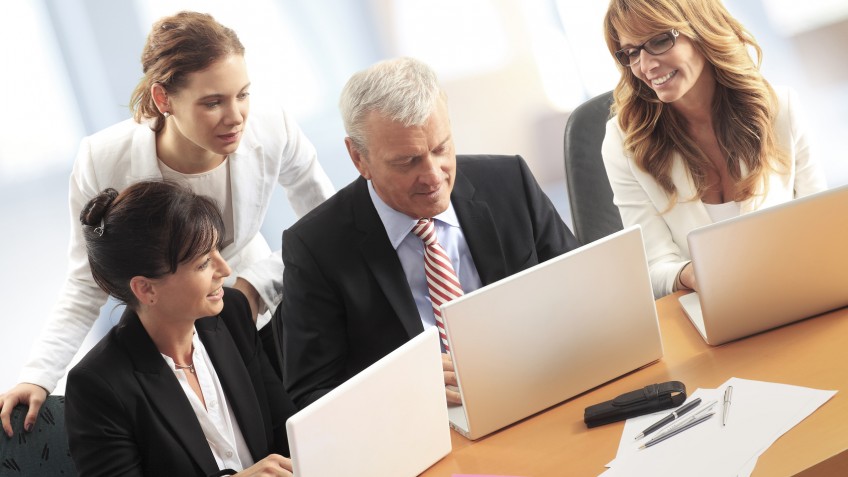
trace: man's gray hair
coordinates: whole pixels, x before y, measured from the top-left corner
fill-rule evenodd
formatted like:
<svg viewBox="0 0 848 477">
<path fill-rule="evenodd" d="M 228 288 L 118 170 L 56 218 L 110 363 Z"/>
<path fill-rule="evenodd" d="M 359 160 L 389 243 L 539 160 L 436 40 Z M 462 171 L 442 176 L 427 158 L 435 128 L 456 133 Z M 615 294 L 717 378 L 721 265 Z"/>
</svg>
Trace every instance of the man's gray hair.
<svg viewBox="0 0 848 477">
<path fill-rule="evenodd" d="M 367 145 L 365 139 L 365 119 L 372 110 L 406 127 L 423 125 L 435 109 L 439 98 L 444 96 L 435 74 L 431 68 L 422 62 L 412 58 L 402 57 L 379 62 L 353 75 L 343 89 L 339 104 L 346 132 L 351 139 L 355 148 L 362 154 L 367 154 Z"/>
</svg>

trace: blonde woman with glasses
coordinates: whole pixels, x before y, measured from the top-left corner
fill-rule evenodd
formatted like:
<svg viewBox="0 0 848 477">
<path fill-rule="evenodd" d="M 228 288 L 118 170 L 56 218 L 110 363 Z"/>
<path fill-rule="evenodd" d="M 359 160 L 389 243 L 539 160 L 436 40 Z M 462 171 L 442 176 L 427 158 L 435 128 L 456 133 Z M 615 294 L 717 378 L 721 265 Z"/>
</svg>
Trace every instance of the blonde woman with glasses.
<svg viewBox="0 0 848 477">
<path fill-rule="evenodd" d="M 678 289 L 698 289 L 687 243 L 687 233 L 696 228 L 826 189 L 823 173 L 811 154 L 798 109 L 798 100 L 790 90 L 774 90 L 759 71 L 762 52 L 754 37 L 716 0 L 612 0 L 605 17 L 605 41 L 622 74 L 614 91 L 613 116 L 607 124 L 603 148 L 604 163 L 624 226 L 640 224 L 644 233 L 654 295 L 659 298 Z M 756 52 L 756 63 L 749 52 Z"/>
</svg>

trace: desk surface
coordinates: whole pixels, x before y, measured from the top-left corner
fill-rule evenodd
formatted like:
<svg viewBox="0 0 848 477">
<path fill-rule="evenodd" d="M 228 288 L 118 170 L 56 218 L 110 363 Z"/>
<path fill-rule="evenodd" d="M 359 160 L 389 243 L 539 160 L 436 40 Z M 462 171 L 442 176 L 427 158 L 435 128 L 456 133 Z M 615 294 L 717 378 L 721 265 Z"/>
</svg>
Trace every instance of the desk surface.
<svg viewBox="0 0 848 477">
<path fill-rule="evenodd" d="M 623 428 L 623 422 L 587 429 L 582 421 L 584 408 L 649 384 L 672 380 L 683 381 L 690 392 L 698 388 L 715 388 L 731 377 L 790 384 L 828 390 L 848 390 L 848 308 L 840 310 L 716 347 L 707 346 L 679 307 L 676 294 L 656 301 L 665 356 L 658 362 L 624 376 L 477 441 L 470 441 L 452 431 L 452 452 L 422 475 L 426 477 L 449 477 L 455 473 L 497 474 L 533 477 L 573 475 L 578 476 L 595 476 L 606 470 L 604 465 L 614 458 Z M 760 458 L 752 476 L 774 476 L 793 475 L 848 449 L 848 393 L 842 391 L 779 439 Z"/>
</svg>

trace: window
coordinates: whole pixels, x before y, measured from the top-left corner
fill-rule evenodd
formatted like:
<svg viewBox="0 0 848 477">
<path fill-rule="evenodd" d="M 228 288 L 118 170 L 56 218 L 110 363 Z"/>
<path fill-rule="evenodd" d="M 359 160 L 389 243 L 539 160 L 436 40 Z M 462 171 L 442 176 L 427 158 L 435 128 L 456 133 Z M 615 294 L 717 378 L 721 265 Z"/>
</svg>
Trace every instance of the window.
<svg viewBox="0 0 848 477">
<path fill-rule="evenodd" d="M 395 0 L 391 6 L 393 16 L 389 19 L 392 26 L 390 30 L 395 38 L 388 39 L 388 45 L 395 45 L 397 55 L 416 57 L 425 62 L 438 72 L 441 81 L 447 81 L 459 77 L 484 74 L 504 67 L 511 52 L 499 13 L 490 0 L 432 0 L 424 2 L 417 0 Z"/>
<path fill-rule="evenodd" d="M 3 93 L 3 115 L 0 121 L 0 184 L 25 181 L 56 169 L 65 170 L 74 158 L 68 151 L 75 151 L 83 131 L 76 104 L 48 16 L 42 2 L 11 2 L 5 6 L 0 35 L 0 63 L 7 66 L 0 78 L 0 89 Z"/>
</svg>

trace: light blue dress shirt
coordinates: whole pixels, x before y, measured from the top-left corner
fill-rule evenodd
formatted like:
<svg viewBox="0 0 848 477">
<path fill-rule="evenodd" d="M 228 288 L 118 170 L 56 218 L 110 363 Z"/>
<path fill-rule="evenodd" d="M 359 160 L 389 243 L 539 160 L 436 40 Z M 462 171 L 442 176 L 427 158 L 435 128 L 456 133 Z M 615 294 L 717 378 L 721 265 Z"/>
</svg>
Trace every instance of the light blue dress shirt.
<svg viewBox="0 0 848 477">
<path fill-rule="evenodd" d="M 369 180 L 369 191 L 371 199 L 382 222 L 392 245 L 397 253 L 412 293 L 416 306 L 425 329 L 436 325 L 424 269 L 424 248 L 423 241 L 411 232 L 418 220 L 391 208 L 380 198 Z M 465 294 L 481 287 L 481 281 L 454 209 L 452 202 L 444 212 L 434 217 L 437 238 L 449 257 Z"/>
</svg>

